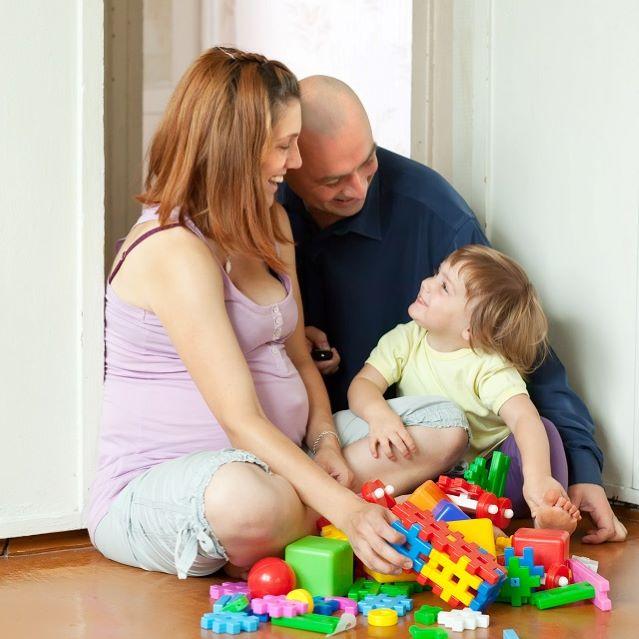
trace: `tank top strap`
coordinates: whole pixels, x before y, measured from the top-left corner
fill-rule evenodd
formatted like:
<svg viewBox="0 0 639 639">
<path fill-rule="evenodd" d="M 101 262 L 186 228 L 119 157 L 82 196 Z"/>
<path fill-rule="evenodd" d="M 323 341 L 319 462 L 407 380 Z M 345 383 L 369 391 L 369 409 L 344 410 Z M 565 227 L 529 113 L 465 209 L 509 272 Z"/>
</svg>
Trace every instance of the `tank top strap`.
<svg viewBox="0 0 639 639">
<path fill-rule="evenodd" d="M 153 228 L 139 236 L 128 248 L 123 251 L 118 262 L 112 272 L 108 279 L 108 283 L 110 284 L 122 266 L 129 253 L 138 245 L 147 238 L 154 234 L 174 227 L 181 226 L 180 222 L 176 222 L 167 225 Z"/>
</svg>

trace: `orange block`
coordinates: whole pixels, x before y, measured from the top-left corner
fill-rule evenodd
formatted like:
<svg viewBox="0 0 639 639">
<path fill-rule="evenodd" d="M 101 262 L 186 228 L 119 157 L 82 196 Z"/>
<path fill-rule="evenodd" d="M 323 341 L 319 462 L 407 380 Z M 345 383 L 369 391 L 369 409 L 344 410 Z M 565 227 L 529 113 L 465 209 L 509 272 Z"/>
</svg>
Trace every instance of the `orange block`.
<svg viewBox="0 0 639 639">
<path fill-rule="evenodd" d="M 415 490 L 407 500 L 414 505 L 422 510 L 431 511 L 437 503 L 443 499 L 450 501 L 447 496 L 439 487 L 436 483 L 431 480 L 427 480 Z"/>
</svg>

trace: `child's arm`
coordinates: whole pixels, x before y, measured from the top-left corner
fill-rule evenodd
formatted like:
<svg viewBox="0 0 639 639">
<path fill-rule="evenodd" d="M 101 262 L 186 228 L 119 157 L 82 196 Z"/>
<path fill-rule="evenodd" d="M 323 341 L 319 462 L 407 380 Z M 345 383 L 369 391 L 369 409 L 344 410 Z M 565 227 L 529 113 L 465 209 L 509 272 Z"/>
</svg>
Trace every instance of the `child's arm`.
<svg viewBox="0 0 639 639">
<path fill-rule="evenodd" d="M 416 444 L 400 418 L 388 405 L 383 396 L 388 387 L 386 380 L 376 368 L 369 364 L 365 365 L 352 381 L 348 391 L 349 408 L 357 415 L 369 424 L 369 447 L 371 454 L 375 459 L 379 457 L 378 446 L 389 459 L 395 460 L 394 446 L 404 458 L 410 458 L 417 450 Z"/>
<path fill-rule="evenodd" d="M 546 494 L 550 491 L 555 491 L 569 503 L 568 495 L 562 486 L 552 476 L 551 472 L 549 443 L 547 435 L 537 410 L 527 395 L 519 394 L 506 401 L 500 409 L 499 414 L 513 434 L 521 455 L 524 480 L 524 496 L 534 518 L 537 509 L 544 504 L 548 505 Z M 578 511 L 576 507 L 563 509 L 569 511 L 571 515 L 578 517 Z"/>
</svg>

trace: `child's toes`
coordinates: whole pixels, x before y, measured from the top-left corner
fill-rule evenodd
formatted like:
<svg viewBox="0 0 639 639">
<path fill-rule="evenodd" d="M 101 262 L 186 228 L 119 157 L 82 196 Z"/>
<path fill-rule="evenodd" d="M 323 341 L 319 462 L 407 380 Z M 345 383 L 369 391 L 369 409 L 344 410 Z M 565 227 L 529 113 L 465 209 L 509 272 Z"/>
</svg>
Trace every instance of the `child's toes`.
<svg viewBox="0 0 639 639">
<path fill-rule="evenodd" d="M 563 498 L 559 489 L 553 488 L 547 491 L 544 495 L 543 500 L 545 504 L 552 506 L 557 505 L 558 499 Z"/>
</svg>

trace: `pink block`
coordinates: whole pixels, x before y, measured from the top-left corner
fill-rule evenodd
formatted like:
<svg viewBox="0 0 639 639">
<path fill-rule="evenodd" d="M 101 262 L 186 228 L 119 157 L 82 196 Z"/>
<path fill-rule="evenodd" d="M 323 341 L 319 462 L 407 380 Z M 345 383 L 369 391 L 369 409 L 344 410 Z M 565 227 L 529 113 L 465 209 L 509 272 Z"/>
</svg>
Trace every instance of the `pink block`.
<svg viewBox="0 0 639 639">
<path fill-rule="evenodd" d="M 266 595 L 262 598 L 256 598 L 251 601 L 251 609 L 254 614 L 264 614 L 266 613 L 275 618 L 284 617 L 293 617 L 307 612 L 308 608 L 307 603 L 289 599 L 284 595 L 272 596 L 274 595 Z"/>
<path fill-rule="evenodd" d="M 574 559 L 567 559 L 573 575 L 574 582 L 586 581 L 593 585 L 595 589 L 596 595 L 593 601 L 595 606 L 604 611 L 610 611 L 612 608 L 612 604 L 607 594 L 610 588 L 609 581 L 597 573 L 593 571 L 587 566 L 579 561 Z"/>
<path fill-rule="evenodd" d="M 224 582 L 221 584 L 212 585 L 210 588 L 210 598 L 216 600 L 220 598 L 224 595 L 243 594 L 249 596 L 247 582 L 241 581 L 237 582 Z"/>
<path fill-rule="evenodd" d="M 331 596 L 326 599 L 338 602 L 340 610 L 357 616 L 359 613 L 358 605 L 356 601 L 352 599 L 345 597 Z"/>
</svg>

